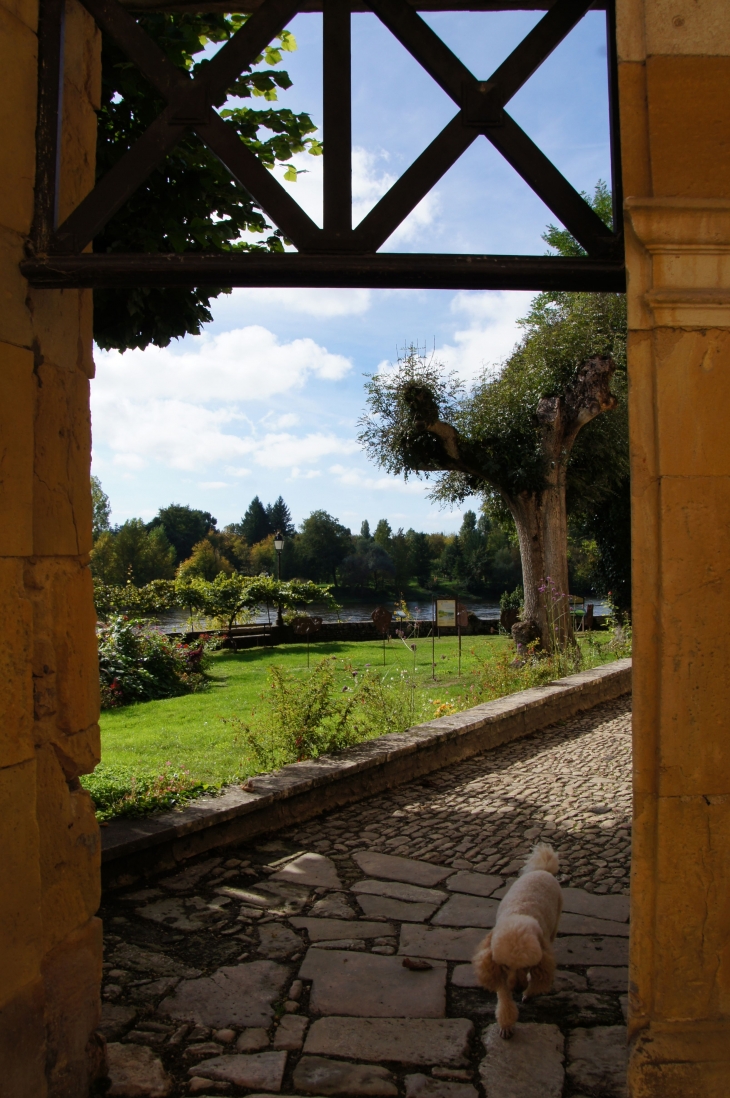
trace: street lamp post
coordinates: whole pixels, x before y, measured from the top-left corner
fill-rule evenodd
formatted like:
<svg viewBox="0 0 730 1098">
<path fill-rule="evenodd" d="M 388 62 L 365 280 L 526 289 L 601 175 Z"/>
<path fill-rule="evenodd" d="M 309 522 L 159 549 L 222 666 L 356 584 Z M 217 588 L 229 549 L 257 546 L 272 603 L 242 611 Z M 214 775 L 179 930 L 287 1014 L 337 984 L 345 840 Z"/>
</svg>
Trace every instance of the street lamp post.
<svg viewBox="0 0 730 1098">
<path fill-rule="evenodd" d="M 274 540 L 274 546 L 277 556 L 277 580 L 280 584 L 281 554 L 283 549 L 284 539 L 282 533 L 276 532 Z M 277 612 L 277 628 L 283 627 L 282 606 L 279 601 Z"/>
</svg>

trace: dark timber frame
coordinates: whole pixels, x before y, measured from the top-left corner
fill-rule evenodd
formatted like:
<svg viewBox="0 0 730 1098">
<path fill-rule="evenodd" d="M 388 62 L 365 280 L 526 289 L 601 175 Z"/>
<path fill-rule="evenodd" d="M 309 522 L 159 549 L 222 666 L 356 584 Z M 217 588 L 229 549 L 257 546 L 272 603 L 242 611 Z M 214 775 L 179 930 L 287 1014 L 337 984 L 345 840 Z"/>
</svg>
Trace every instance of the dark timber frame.
<svg viewBox="0 0 730 1098">
<path fill-rule="evenodd" d="M 251 10 L 249 19 L 195 79 L 176 67 L 118 0 L 80 0 L 102 30 L 111 37 L 168 103 L 156 120 L 61 224 L 57 223 L 63 44 L 64 0 L 41 0 L 39 35 L 39 93 L 34 227 L 23 274 L 37 287 L 109 287 L 149 285 L 308 286 L 624 291 L 623 236 L 610 230 L 505 110 L 509 101 L 590 8 L 606 10 L 614 224 L 620 228 L 622 203 L 613 0 L 514 0 L 366 0 L 251 0 L 247 2 L 134 0 L 136 10 Z M 297 248 L 295 253 L 92 254 L 83 250 L 188 130 L 196 133 Z M 324 217 L 320 229 L 211 106 L 299 11 L 323 11 Z M 586 250 L 585 257 L 389 253 L 377 250 L 480 134 L 490 141 Z M 372 11 L 454 101 L 459 111 L 355 228 L 351 220 L 351 11 Z M 486 81 L 475 78 L 419 15 L 417 10 L 490 10 L 547 9 L 545 16 Z"/>
</svg>

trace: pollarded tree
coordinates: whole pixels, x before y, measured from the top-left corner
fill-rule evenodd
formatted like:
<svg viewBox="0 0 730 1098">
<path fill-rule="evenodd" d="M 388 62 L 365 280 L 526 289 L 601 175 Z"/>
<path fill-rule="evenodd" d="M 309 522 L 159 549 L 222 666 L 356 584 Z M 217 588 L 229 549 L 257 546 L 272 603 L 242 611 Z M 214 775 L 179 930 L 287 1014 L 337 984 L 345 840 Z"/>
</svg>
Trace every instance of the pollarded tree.
<svg viewBox="0 0 730 1098">
<path fill-rule="evenodd" d="M 518 530 L 525 594 L 525 618 L 546 648 L 551 643 L 550 619 L 556 617 L 561 640 L 571 634 L 567 608 L 567 500 L 597 501 L 609 494 L 627 470 L 624 390 L 625 320 L 623 297 L 610 294 L 565 294 L 556 299 L 539 296 L 524 323 L 524 337 L 501 369 L 484 375 L 468 392 L 433 359 L 427 360 L 412 347 L 392 371 L 375 376 L 368 383 L 368 414 L 363 418 L 360 439 L 369 456 L 392 473 L 436 475 L 433 497 L 453 503 L 479 493 L 509 510 Z M 547 577 L 561 597 L 556 608 L 544 590 Z"/>
</svg>

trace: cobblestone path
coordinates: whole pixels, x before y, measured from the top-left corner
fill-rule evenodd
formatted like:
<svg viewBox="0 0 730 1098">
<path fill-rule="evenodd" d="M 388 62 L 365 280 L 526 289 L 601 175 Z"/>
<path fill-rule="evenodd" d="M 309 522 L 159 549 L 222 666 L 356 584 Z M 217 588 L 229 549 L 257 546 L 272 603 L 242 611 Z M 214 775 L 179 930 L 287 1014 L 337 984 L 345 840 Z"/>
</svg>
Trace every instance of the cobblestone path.
<svg viewBox="0 0 730 1098">
<path fill-rule="evenodd" d="M 171 1098 L 189 1094 L 387 1096 L 406 1098 L 624 1098 L 630 835 L 630 702 L 624 698 L 557 726 L 272 837 L 189 861 L 180 871 L 105 897 L 104 1029 L 109 1045 L 112 1084 L 108 1098 Z M 514 1039 L 503 1042 L 494 1027 L 495 997 L 478 987 L 469 961 L 531 845 L 549 840 L 560 855 L 565 904 L 555 951 L 559 965 L 553 992 L 522 1005 Z"/>
</svg>

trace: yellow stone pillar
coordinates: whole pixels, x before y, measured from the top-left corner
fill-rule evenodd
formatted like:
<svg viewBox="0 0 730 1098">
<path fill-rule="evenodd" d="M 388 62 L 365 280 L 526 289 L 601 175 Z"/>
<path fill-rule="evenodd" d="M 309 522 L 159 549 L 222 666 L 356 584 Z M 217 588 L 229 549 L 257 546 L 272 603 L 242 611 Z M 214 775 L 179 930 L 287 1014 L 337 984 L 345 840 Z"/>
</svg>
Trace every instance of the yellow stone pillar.
<svg viewBox="0 0 730 1098">
<path fill-rule="evenodd" d="M 630 1093 L 635 1098 L 726 1098 L 730 1092 L 730 647 L 727 622 L 730 609 L 730 3 L 726 0 L 618 0 L 619 82 L 627 246 L 634 584 L 634 830 L 630 988 Z"/>
<path fill-rule="evenodd" d="M 92 375 L 90 291 L 31 292 L 18 271 L 33 216 L 37 74 L 37 3 L 33 0 L 0 0 L 0 34 L 4 55 L 0 71 L 0 128 L 4 163 L 0 175 L 0 756 L 0 1090 L 13 1098 L 83 1098 L 100 1067 L 104 1052 L 94 1032 L 98 1024 L 101 965 L 101 924 L 94 916 L 99 902 L 99 835 L 91 802 L 77 778 L 92 769 L 99 757 L 98 688 L 91 579 L 87 563 L 91 543 L 89 379 Z M 99 86 L 99 41 L 92 20 L 74 0 L 68 0 L 66 21 L 61 216 L 91 187 L 95 141 L 94 105 Z"/>
</svg>

